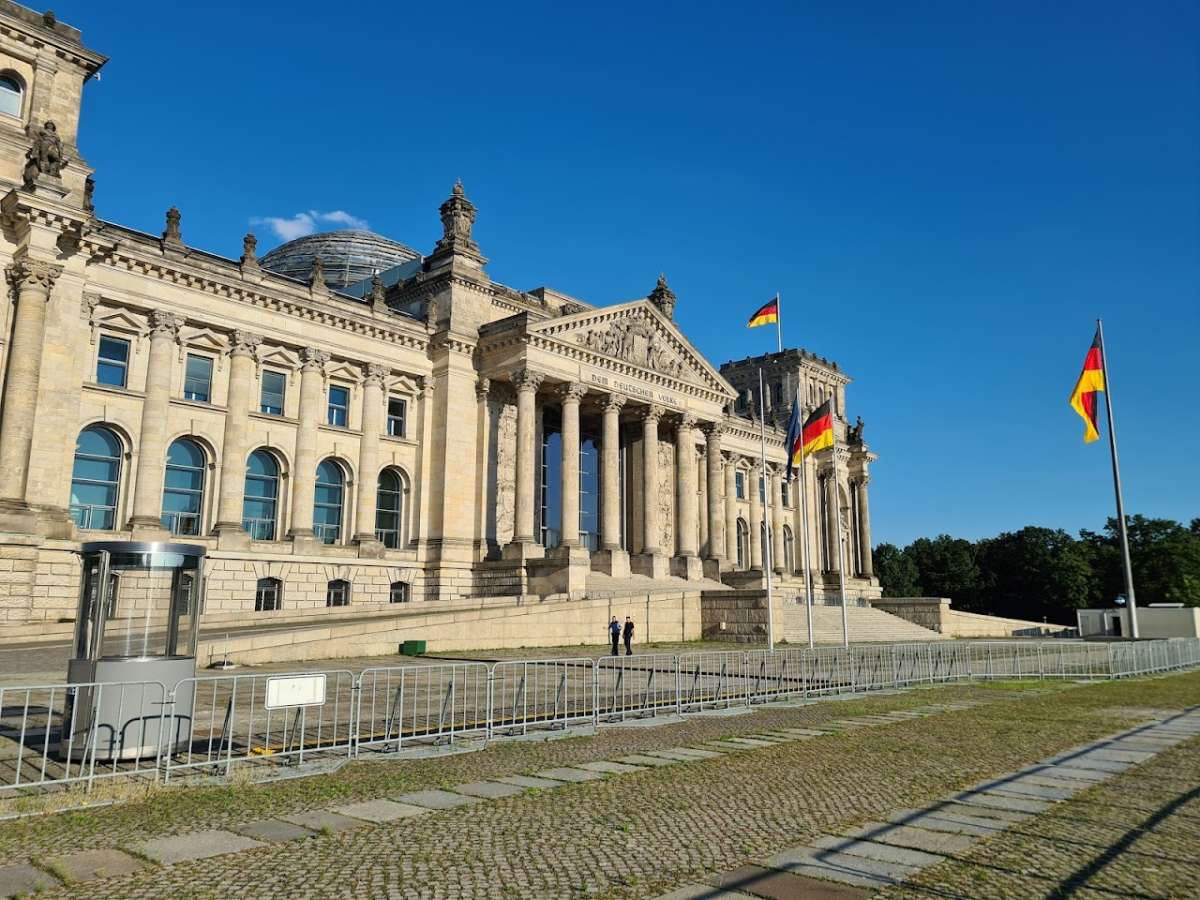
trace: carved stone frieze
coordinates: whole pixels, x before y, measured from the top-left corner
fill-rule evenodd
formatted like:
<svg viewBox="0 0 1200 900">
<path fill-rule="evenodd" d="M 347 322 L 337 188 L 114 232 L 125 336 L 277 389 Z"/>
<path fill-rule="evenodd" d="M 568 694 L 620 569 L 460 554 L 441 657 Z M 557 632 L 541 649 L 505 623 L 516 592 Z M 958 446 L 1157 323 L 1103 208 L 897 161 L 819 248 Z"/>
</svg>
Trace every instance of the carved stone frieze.
<svg viewBox="0 0 1200 900">
<path fill-rule="evenodd" d="M 635 309 L 628 317 L 615 320 L 604 325 L 576 335 L 576 341 L 593 352 L 623 360 L 674 378 L 680 378 L 685 371 L 684 362 L 670 347 L 642 309 Z"/>
</svg>

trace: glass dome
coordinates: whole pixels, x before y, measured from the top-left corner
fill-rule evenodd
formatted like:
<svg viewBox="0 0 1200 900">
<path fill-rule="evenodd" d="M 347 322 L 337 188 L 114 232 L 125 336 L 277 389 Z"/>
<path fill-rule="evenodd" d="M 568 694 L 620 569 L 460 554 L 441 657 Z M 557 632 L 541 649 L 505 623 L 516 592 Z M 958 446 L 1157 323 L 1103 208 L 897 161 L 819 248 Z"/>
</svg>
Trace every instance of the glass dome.
<svg viewBox="0 0 1200 900">
<path fill-rule="evenodd" d="M 420 258 L 420 254 L 408 246 L 366 230 L 340 230 L 309 235 L 290 241 L 270 251 L 261 258 L 260 263 L 264 269 L 305 282 L 309 279 L 316 257 L 322 259 L 325 283 L 333 290 L 339 290 L 368 278 L 374 274 Z"/>
</svg>

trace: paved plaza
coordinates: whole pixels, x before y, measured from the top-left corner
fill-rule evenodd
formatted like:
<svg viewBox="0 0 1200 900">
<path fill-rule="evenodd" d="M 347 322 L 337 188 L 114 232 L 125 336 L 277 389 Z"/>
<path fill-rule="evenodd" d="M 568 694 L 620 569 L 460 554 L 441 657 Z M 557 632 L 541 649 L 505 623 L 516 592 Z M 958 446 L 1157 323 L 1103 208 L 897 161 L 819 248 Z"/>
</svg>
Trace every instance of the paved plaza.
<svg viewBox="0 0 1200 900">
<path fill-rule="evenodd" d="M 739 715 L 705 715 L 655 727 L 602 728 L 596 736 L 495 744 L 482 752 L 354 764 L 330 774 L 258 785 L 156 789 L 120 804 L 0 824 L 0 894 L 39 890 L 44 896 L 143 897 L 167 895 L 205 897 L 704 897 L 1019 896 L 1196 897 L 1200 871 L 1193 849 L 1200 840 L 1200 714 L 1200 673 L 1086 685 L 1040 682 L 955 685 L 761 709 Z"/>
</svg>

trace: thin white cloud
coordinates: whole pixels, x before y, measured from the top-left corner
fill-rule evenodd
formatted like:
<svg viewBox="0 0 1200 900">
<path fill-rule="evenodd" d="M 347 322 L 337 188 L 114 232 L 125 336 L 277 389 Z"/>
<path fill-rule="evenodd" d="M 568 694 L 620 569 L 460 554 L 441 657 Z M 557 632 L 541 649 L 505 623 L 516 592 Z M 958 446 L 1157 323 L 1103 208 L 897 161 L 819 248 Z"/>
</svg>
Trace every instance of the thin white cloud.
<svg viewBox="0 0 1200 900">
<path fill-rule="evenodd" d="M 321 225 L 332 225 L 360 229 L 368 228 L 368 222 L 341 209 L 325 212 L 310 210 L 305 212 L 300 212 L 290 217 L 257 217 L 251 219 L 251 225 L 266 225 L 281 241 L 288 241 L 316 232 Z"/>
</svg>

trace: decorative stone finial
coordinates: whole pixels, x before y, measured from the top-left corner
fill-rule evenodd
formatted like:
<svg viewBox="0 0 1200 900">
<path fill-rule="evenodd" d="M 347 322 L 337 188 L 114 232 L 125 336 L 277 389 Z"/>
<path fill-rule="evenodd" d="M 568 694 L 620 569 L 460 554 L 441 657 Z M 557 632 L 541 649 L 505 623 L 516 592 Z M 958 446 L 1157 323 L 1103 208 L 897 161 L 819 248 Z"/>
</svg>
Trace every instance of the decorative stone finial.
<svg viewBox="0 0 1200 900">
<path fill-rule="evenodd" d="M 655 287 L 648 296 L 648 300 L 652 303 L 669 319 L 673 319 L 673 313 L 676 303 L 676 295 L 667 285 L 665 274 L 660 273 Z"/>
<path fill-rule="evenodd" d="M 48 9 L 42 13 L 43 24 L 49 28 L 54 28 L 57 23 L 56 15 L 54 11 Z"/>
<path fill-rule="evenodd" d="M 373 307 L 377 309 L 386 307 L 386 291 L 378 272 L 372 275 L 370 294 L 368 296 Z"/>
<path fill-rule="evenodd" d="M 182 246 L 181 230 L 180 226 L 181 220 L 181 214 L 177 207 L 173 206 L 165 214 L 166 227 L 162 235 L 162 240 L 165 245 Z"/>
<path fill-rule="evenodd" d="M 57 127 L 53 121 L 46 121 L 34 134 L 32 143 L 26 154 L 26 163 L 23 174 L 25 186 L 30 188 L 39 176 L 57 179 L 61 177 L 61 170 L 69 163 L 65 157 L 62 141 L 57 132 Z"/>
<path fill-rule="evenodd" d="M 324 278 L 324 266 L 322 258 L 319 255 L 314 257 L 312 268 L 310 273 L 309 282 L 310 289 L 315 293 L 328 293 L 328 287 Z"/>
<path fill-rule="evenodd" d="M 243 251 L 240 259 L 240 263 L 243 269 L 255 269 L 259 268 L 259 262 L 256 254 L 257 238 L 252 232 L 248 232 L 243 239 Z"/>
<path fill-rule="evenodd" d="M 466 197 L 460 180 L 454 186 L 451 197 L 440 206 L 439 211 L 444 231 L 443 236 L 436 245 L 435 252 L 464 252 L 478 256 L 481 251 L 472 238 L 472 229 L 477 213 L 475 207 Z"/>
</svg>

